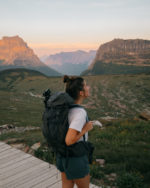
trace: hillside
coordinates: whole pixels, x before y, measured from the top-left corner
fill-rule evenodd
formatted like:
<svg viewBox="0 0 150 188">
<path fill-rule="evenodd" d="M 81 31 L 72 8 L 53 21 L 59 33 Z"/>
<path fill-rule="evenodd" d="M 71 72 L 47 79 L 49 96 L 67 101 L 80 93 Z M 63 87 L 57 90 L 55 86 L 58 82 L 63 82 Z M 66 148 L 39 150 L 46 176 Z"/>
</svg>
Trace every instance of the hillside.
<svg viewBox="0 0 150 188">
<path fill-rule="evenodd" d="M 150 98 L 150 74 L 139 74 L 135 75 L 126 75 L 126 80 L 123 75 L 109 75 L 91 76 L 85 77 L 86 81 L 90 85 L 91 89 L 91 97 L 85 101 L 84 106 L 88 110 L 89 114 L 92 119 L 99 118 L 120 118 L 133 117 L 137 116 L 142 112 L 150 112 L 150 106 L 149 108 Z M 39 124 L 43 107 L 42 96 L 43 91 L 49 88 L 54 92 L 64 90 L 64 84 L 62 84 L 62 78 L 50 78 L 36 72 L 32 72 L 25 70 L 13 70 L 9 71 L 5 71 L 1 72 L 0 77 L 0 94 L 1 100 L 0 111 L 4 118 L 0 120 L 1 124 L 5 122 L 11 121 L 15 122 L 18 121 L 17 116 L 18 112 L 22 112 L 19 117 L 26 115 L 26 110 L 30 109 L 28 116 L 31 117 L 28 119 L 23 119 L 26 123 L 30 118 L 33 119 L 32 114 L 32 108 L 34 109 L 34 113 L 38 114 L 35 121 Z M 20 104 L 24 104 L 24 109 L 21 108 Z M 4 111 L 8 111 L 5 115 Z M 13 113 L 15 117 L 12 117 L 12 113 Z M 36 109 L 33 107 L 36 106 Z"/>
<path fill-rule="evenodd" d="M 45 75 L 40 72 L 35 70 L 31 70 L 23 68 L 19 68 L 15 69 L 8 69 L 1 71 L 0 78 L 1 81 L 5 81 L 10 79 L 14 80 L 15 78 L 18 79 L 19 79 L 20 76 L 23 80 L 24 79 L 27 78 L 25 77 L 36 76 L 44 76 L 45 78 Z"/>
<path fill-rule="evenodd" d="M 37 70 L 49 76 L 60 76 L 60 74 L 56 71 L 50 68 L 40 61 L 38 57 L 36 56 L 31 48 L 29 48 L 27 44 L 18 36 L 13 36 L 15 37 L 3 37 L 1 41 L 0 39 L 0 70 L 3 70 L 13 68 L 25 68 L 35 70 Z"/>
<path fill-rule="evenodd" d="M 100 46 L 93 61 L 86 71 L 85 71 L 81 74 L 85 75 L 102 74 L 127 74 L 134 73 L 132 74 L 139 73 L 150 72 L 150 41 L 148 40 L 144 40 L 140 39 L 132 40 L 114 39 L 114 40 L 104 44 Z"/>
<path fill-rule="evenodd" d="M 58 71 L 63 74 L 76 75 L 80 75 L 81 72 L 87 69 L 89 65 L 95 57 L 96 51 L 92 50 L 88 52 L 83 51 L 79 50 L 78 51 L 70 52 L 63 52 L 52 55 L 51 55 L 44 60 L 45 64 L 54 69 Z"/>
</svg>

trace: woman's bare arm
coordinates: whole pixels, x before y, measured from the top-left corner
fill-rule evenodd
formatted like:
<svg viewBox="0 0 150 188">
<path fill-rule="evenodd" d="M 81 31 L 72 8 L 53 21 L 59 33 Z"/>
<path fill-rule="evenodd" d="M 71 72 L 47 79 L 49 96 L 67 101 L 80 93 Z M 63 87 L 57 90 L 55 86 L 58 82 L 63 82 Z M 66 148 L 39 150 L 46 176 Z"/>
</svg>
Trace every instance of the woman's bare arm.
<svg viewBox="0 0 150 188">
<path fill-rule="evenodd" d="M 77 142 L 86 132 L 91 130 L 93 127 L 92 122 L 89 121 L 89 122 L 85 124 L 81 132 L 78 132 L 77 130 L 70 128 L 69 128 L 67 133 L 66 136 L 65 140 L 66 144 L 67 146 L 68 144 L 68 146 L 73 144 Z"/>
</svg>

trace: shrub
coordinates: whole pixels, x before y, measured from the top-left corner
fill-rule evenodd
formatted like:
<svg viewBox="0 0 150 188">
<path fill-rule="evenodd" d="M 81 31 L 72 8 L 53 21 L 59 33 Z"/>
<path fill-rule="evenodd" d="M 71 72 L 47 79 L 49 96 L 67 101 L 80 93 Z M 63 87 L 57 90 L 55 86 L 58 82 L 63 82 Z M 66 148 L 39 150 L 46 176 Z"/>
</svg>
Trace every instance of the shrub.
<svg viewBox="0 0 150 188">
<path fill-rule="evenodd" d="M 139 175 L 141 174 L 135 173 L 126 173 L 128 172 L 124 173 L 118 177 L 116 183 L 117 183 L 117 187 L 120 188 L 139 188 L 143 187 L 143 181 L 141 176 Z"/>
<path fill-rule="evenodd" d="M 49 163 L 54 164 L 55 164 L 55 159 L 56 161 L 55 157 L 51 151 L 47 148 L 39 147 L 41 148 L 39 148 L 36 150 L 35 150 L 34 154 L 36 157 L 41 159 Z"/>
<path fill-rule="evenodd" d="M 92 177 L 93 178 L 100 179 L 104 177 L 104 173 L 102 171 L 100 166 L 96 164 L 92 164 L 90 167 L 90 174 Z"/>
</svg>

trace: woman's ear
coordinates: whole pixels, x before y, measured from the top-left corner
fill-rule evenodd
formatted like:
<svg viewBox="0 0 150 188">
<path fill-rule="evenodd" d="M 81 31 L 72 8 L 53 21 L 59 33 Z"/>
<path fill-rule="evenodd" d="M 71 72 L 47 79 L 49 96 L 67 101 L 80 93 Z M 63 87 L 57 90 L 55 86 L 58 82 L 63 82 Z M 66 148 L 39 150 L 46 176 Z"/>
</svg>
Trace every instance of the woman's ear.
<svg viewBox="0 0 150 188">
<path fill-rule="evenodd" d="M 79 94 L 79 95 L 83 97 L 84 95 L 84 91 L 80 91 Z"/>
</svg>

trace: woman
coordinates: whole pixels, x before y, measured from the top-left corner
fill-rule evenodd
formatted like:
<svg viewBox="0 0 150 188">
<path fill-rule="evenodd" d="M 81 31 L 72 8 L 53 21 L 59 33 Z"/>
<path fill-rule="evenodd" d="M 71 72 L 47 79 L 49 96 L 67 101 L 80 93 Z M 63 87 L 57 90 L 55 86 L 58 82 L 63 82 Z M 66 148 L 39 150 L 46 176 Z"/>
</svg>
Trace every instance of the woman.
<svg viewBox="0 0 150 188">
<path fill-rule="evenodd" d="M 70 157 L 69 156 L 67 168 L 66 165 L 65 166 L 66 162 L 67 159 L 60 156 L 56 156 L 56 164 L 57 168 L 61 171 L 62 183 L 62 187 L 65 188 L 73 188 L 74 184 L 75 184 L 80 188 L 89 188 L 90 179 L 89 170 L 88 158 L 85 154 L 84 156 L 78 157 Z M 90 131 L 93 127 L 92 122 L 87 122 L 87 114 L 84 108 L 77 107 L 73 107 L 69 112 L 68 117 L 69 127 L 65 140 L 67 146 L 69 146 L 79 141 L 83 140 L 83 135 L 85 135 L 85 138 L 87 142 L 88 136 L 88 131 Z M 65 75 L 63 80 L 66 85 L 66 91 L 74 100 L 75 104 L 81 105 L 84 99 L 88 97 L 89 97 L 89 89 L 91 89 L 87 85 L 85 81 L 82 77 L 69 77 Z"/>
</svg>

